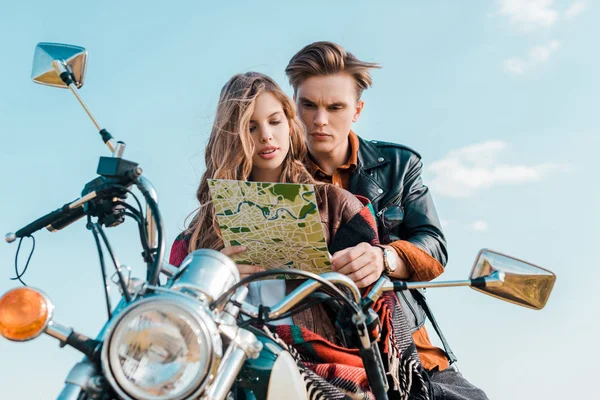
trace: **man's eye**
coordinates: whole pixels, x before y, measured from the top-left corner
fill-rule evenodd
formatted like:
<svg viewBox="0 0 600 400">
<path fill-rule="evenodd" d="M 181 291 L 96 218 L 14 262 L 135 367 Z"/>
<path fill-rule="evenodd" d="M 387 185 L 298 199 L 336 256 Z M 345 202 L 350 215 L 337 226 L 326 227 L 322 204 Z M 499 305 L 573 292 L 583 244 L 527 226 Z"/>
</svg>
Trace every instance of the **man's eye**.
<svg viewBox="0 0 600 400">
<path fill-rule="evenodd" d="M 314 108 L 314 105 L 310 103 L 303 103 L 303 107 L 306 108 Z"/>
<path fill-rule="evenodd" d="M 342 109 L 344 107 L 340 106 L 332 106 L 328 107 L 330 109 L 328 110 L 334 111 L 338 111 Z"/>
</svg>

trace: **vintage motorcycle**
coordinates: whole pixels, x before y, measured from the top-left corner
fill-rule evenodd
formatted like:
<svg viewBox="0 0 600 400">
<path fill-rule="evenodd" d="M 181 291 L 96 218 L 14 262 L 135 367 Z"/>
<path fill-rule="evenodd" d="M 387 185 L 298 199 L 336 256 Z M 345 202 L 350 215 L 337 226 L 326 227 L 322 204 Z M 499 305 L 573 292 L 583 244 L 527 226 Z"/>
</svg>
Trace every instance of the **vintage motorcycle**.
<svg viewBox="0 0 600 400">
<path fill-rule="evenodd" d="M 0 298 L 0 335 L 15 342 L 31 340 L 44 333 L 80 351 L 86 356 L 70 370 L 59 400 L 114 399 L 178 400 L 183 399 L 306 399 L 308 395 L 304 379 L 294 358 L 271 335 L 239 321 L 270 320 L 286 317 L 303 308 L 316 295 L 325 296 L 340 307 L 339 324 L 343 327 L 347 342 L 359 348 L 370 386 L 377 399 L 387 399 L 388 384 L 377 344 L 377 317 L 370 307 L 384 292 L 422 288 L 466 286 L 501 299 L 534 309 L 542 309 L 547 301 L 556 278 L 550 271 L 490 250 L 482 250 L 478 255 L 469 278 L 463 281 L 431 282 L 392 282 L 385 277 L 380 278 L 365 298 L 349 278 L 337 273 L 311 274 L 304 271 L 286 270 L 266 271 L 241 280 L 235 262 L 219 252 L 203 249 L 189 254 L 178 269 L 163 261 L 166 249 L 164 232 L 155 189 L 136 163 L 123 158 L 125 144 L 114 140 L 111 134 L 100 126 L 76 90 L 83 85 L 87 58 L 86 49 L 77 46 L 40 42 L 35 49 L 32 78 L 37 83 L 71 90 L 96 126 L 113 157 L 100 157 L 96 178 L 85 185 L 81 197 L 42 217 L 6 237 L 8 243 L 30 236 L 45 227 L 53 233 L 84 217 L 97 245 L 105 287 L 108 320 L 96 338 L 90 338 L 53 320 L 53 304 L 42 291 L 29 287 L 11 289 Z M 143 279 L 127 277 L 117 261 L 103 228 L 119 226 L 128 216 L 137 222 L 148 275 Z M 248 291 L 246 284 L 254 280 L 283 273 L 309 278 L 279 303 L 267 309 L 244 302 Z M 122 300 L 115 307 L 111 306 L 107 288 L 109 284 L 101 242 L 106 249 L 115 268 Z M 135 185 L 147 203 L 145 211 L 132 189 Z M 125 201 L 129 195 L 135 199 L 136 207 Z"/>
</svg>

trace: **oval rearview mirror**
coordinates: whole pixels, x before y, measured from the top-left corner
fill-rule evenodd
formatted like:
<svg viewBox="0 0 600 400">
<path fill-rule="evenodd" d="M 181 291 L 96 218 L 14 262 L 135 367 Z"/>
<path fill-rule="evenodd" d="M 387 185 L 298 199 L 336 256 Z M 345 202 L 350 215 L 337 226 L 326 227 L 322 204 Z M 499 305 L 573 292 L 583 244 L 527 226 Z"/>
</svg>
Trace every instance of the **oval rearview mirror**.
<svg viewBox="0 0 600 400">
<path fill-rule="evenodd" d="M 504 272 L 504 284 L 497 286 L 471 287 L 475 290 L 512 303 L 533 309 L 540 310 L 544 307 L 549 297 L 556 279 L 556 275 L 550 271 L 530 263 L 487 249 L 483 249 L 479 253 L 474 265 L 470 278 L 474 279 L 486 277 L 496 272 Z"/>
<path fill-rule="evenodd" d="M 83 47 L 65 44 L 41 42 L 35 48 L 32 72 L 32 80 L 36 83 L 44 85 L 62 88 L 68 88 L 54 68 L 52 63 L 56 60 L 62 63 L 71 73 L 75 85 L 78 89 L 83 86 L 87 59 L 87 51 Z"/>
</svg>

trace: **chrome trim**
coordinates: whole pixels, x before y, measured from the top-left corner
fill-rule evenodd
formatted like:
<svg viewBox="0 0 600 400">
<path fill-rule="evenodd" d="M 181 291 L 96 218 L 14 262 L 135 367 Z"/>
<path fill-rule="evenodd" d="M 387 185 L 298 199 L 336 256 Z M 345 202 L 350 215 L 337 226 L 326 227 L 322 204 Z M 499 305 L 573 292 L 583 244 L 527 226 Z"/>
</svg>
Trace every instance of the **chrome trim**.
<svg viewBox="0 0 600 400">
<path fill-rule="evenodd" d="M 201 249 L 188 254 L 179 267 L 180 271 L 177 275 L 173 277 L 169 285 L 172 290 L 180 290 L 191 291 L 195 293 L 198 300 L 205 302 L 204 304 L 211 303 L 218 298 L 236 283 L 240 281 L 239 272 L 236 265 L 230 258 L 215 250 Z M 221 307 L 225 307 L 224 303 Z"/>
<path fill-rule="evenodd" d="M 199 304 L 191 297 L 181 294 L 172 292 L 168 289 L 160 288 L 161 293 L 144 298 L 130 304 L 108 323 L 104 330 L 104 344 L 101 353 L 101 364 L 104 375 L 111 386 L 120 397 L 126 400 L 135 400 L 118 383 L 111 369 L 111 363 L 109 353 L 112 338 L 115 329 L 124 318 L 131 312 L 144 305 L 154 303 L 170 305 L 183 310 L 195 321 L 202 331 L 207 344 L 208 350 L 205 375 L 197 384 L 181 396 L 173 399 L 182 399 L 195 398 L 200 395 L 215 376 L 223 354 L 221 337 L 213 316 L 209 310 Z"/>
<path fill-rule="evenodd" d="M 100 124 L 94 116 L 91 111 L 87 106 L 83 99 L 79 94 L 73 83 L 69 87 L 86 113 L 92 121 L 99 132 L 103 129 Z M 110 140 L 106 143 L 112 153 L 115 151 L 115 145 L 114 140 Z"/>
<path fill-rule="evenodd" d="M 179 271 L 179 268 L 175 266 L 163 261 L 161 264 L 161 272 L 165 275 L 170 278 L 174 277 Z"/>
<path fill-rule="evenodd" d="M 223 311 L 220 316 L 221 323 L 229 325 L 235 325 L 240 312 L 240 305 L 247 296 L 249 289 L 245 286 L 239 287 L 226 305 Z"/>
<path fill-rule="evenodd" d="M 82 388 L 76 385 L 71 383 L 67 383 L 63 388 L 63 389 L 57 398 L 57 400 L 79 400 L 83 390 Z"/>
<path fill-rule="evenodd" d="M 243 365 L 247 358 L 246 352 L 239 348 L 232 348 L 232 351 L 228 351 L 221 364 L 222 366 L 212 383 L 207 390 L 206 395 L 201 399 L 206 400 L 222 400 L 226 399 L 229 392 Z"/>
<path fill-rule="evenodd" d="M 16 241 L 16 234 L 14 232 L 10 232 L 5 235 L 5 241 L 8 243 L 14 243 L 12 242 Z"/>
<path fill-rule="evenodd" d="M 122 158 L 125 150 L 126 146 L 124 142 L 118 141 L 116 145 L 115 149 L 113 153 L 113 157 L 116 158 Z"/>
<path fill-rule="evenodd" d="M 471 286 L 471 280 L 467 279 L 468 280 L 455 280 L 451 281 L 431 282 L 405 282 L 406 286 L 405 290 L 425 288 L 449 287 Z"/>
<path fill-rule="evenodd" d="M 216 376 L 214 380 L 210 385 L 203 400 L 224 400 L 229 392 L 243 365 L 247 358 L 257 358 L 262 350 L 262 342 L 258 341 L 255 335 L 251 332 L 244 329 L 241 329 L 236 326 L 221 326 L 220 329 L 223 334 L 231 339 L 231 343 L 220 365 Z"/>
<path fill-rule="evenodd" d="M 472 282 L 469 278 L 468 280 L 447 281 L 437 282 L 406 282 L 406 290 L 424 288 L 451 287 L 469 286 L 470 287 L 472 286 Z M 502 286 L 504 281 L 504 272 L 496 271 L 489 276 L 483 277 L 488 287 Z"/>
<path fill-rule="evenodd" d="M 65 72 L 69 72 L 64 61 L 55 59 L 56 60 L 53 60 L 51 64 L 54 70 L 59 76 L 63 73 Z"/>
<path fill-rule="evenodd" d="M 99 123 L 93 115 L 79 94 L 75 83 L 71 83 L 68 87 L 75 96 L 90 118 L 96 127 L 98 131 L 102 130 L 102 129 Z M 52 66 L 55 71 L 59 76 L 63 73 L 68 71 L 65 64 L 64 60 L 52 60 Z M 114 148 L 110 150 L 114 152 Z"/>
<path fill-rule="evenodd" d="M 158 248 L 158 236 L 157 227 L 152 213 L 150 207 L 146 204 L 146 217 L 145 217 L 147 225 L 146 229 L 150 248 Z M 151 198 L 158 204 L 158 196 L 157 192 L 155 188 L 152 184 L 149 179 L 142 175 L 138 178 L 142 185 L 145 186 L 149 193 Z M 163 237 L 163 246 L 166 244 L 165 240 Z"/>
<path fill-rule="evenodd" d="M 50 321 L 45 331 L 46 334 L 57 339 L 62 343 L 66 343 L 69 336 L 73 333 L 73 329 L 69 327 L 64 326 L 54 321 Z"/>
<path fill-rule="evenodd" d="M 393 285 L 387 277 L 383 276 L 373 285 L 367 296 L 372 302 L 376 302 L 385 291 L 389 291 L 388 288 L 391 283 L 391 290 L 393 290 Z"/>
<path fill-rule="evenodd" d="M 65 385 L 57 399 L 60 400 L 77 400 L 82 392 L 87 392 L 87 390 L 90 386 L 92 379 L 99 373 L 93 363 L 86 359 L 82 360 L 84 361 L 79 362 L 73 366 L 65 380 Z M 95 397 L 89 396 L 85 398 L 93 398 Z"/>
<path fill-rule="evenodd" d="M 258 357 L 263 346 L 253 333 L 244 329 L 240 328 L 235 325 L 221 325 L 219 328 L 220 332 L 232 342 L 229 344 L 242 349 L 246 353 L 247 357 L 254 359 Z"/>
<path fill-rule="evenodd" d="M 76 200 L 69 204 L 69 209 L 74 209 L 85 204 L 87 202 L 93 199 L 97 196 L 97 194 L 94 190 L 86 195 Z"/>
</svg>

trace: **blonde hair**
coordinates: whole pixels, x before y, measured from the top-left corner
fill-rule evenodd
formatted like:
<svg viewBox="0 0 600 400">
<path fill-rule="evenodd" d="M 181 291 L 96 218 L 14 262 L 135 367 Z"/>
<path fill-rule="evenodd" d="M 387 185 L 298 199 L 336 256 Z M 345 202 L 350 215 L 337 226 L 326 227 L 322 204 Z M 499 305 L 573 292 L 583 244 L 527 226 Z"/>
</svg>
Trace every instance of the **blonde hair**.
<svg viewBox="0 0 600 400">
<path fill-rule="evenodd" d="M 350 74 L 355 79 L 357 99 L 360 99 L 363 91 L 372 86 L 372 79 L 369 70 L 376 68 L 381 68 L 379 64 L 361 61 L 351 53 L 346 51 L 342 46 L 328 41 L 319 41 L 307 45 L 292 57 L 285 70 L 295 94 L 300 84 L 301 84 L 307 79 L 314 76 L 325 76 L 344 72 Z"/>
<path fill-rule="evenodd" d="M 205 151 L 206 170 L 201 179 L 197 192 L 197 198 L 200 204 L 199 208 L 185 232 L 190 237 L 189 252 L 201 248 L 220 249 L 224 245 L 209 192 L 208 179 L 222 179 L 248 181 L 252 168 L 252 157 L 254 153 L 254 144 L 249 129 L 250 119 L 254 111 L 256 97 L 263 93 L 271 93 L 280 101 L 290 129 L 290 149 L 284 160 L 279 182 L 302 183 L 316 183 L 303 164 L 307 155 L 307 149 L 304 139 L 304 127 L 297 116 L 295 106 L 291 100 L 271 78 L 263 74 L 255 72 L 234 75 L 222 88 L 213 127 Z"/>
</svg>

